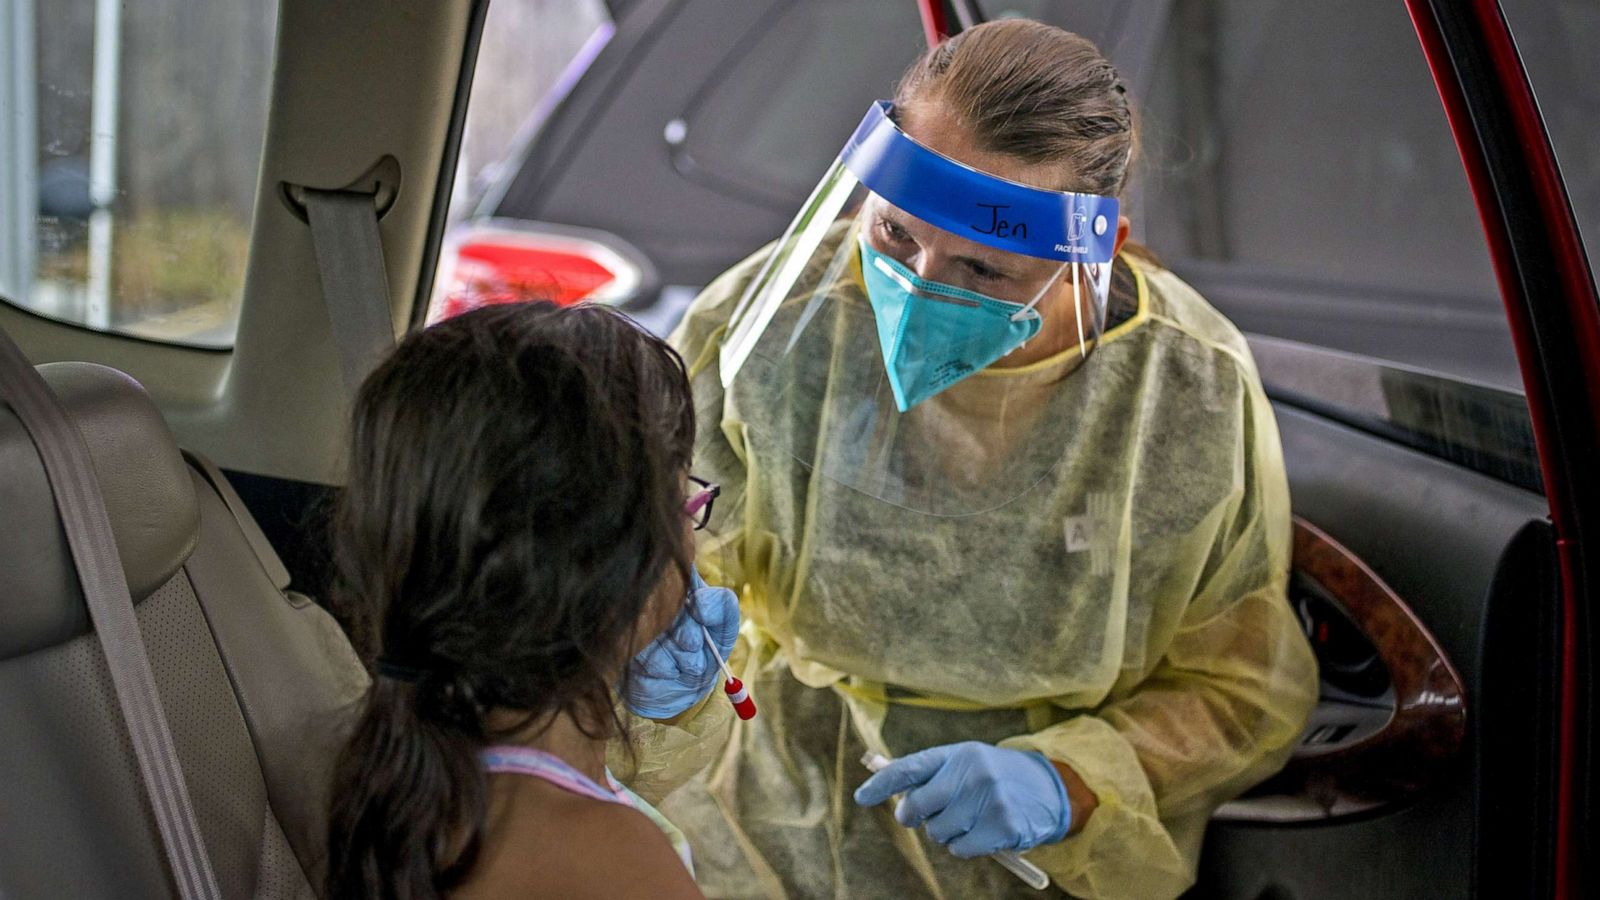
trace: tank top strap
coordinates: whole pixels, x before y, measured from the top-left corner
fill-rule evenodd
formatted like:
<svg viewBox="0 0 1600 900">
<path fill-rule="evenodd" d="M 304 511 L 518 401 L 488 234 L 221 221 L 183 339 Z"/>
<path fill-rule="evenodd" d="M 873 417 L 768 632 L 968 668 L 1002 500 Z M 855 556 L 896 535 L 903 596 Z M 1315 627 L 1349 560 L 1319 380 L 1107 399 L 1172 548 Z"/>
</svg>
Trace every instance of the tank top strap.
<svg viewBox="0 0 1600 900">
<path fill-rule="evenodd" d="M 560 758 L 547 752 L 521 746 L 502 745 L 488 747 L 481 752 L 481 760 L 488 773 L 525 775 L 538 778 L 577 795 L 630 807 L 645 815 L 661 830 L 691 875 L 694 871 L 691 849 L 682 831 L 665 818 L 655 807 L 619 783 L 608 770 L 605 774 L 607 784 L 602 786 Z"/>
<path fill-rule="evenodd" d="M 520 746 L 503 745 L 489 747 L 483 750 L 481 756 L 486 771 L 497 774 L 518 774 L 538 778 L 572 793 L 602 801 L 630 806 L 634 805 L 607 772 L 608 786 L 599 784 L 560 758 L 547 752 Z"/>
</svg>

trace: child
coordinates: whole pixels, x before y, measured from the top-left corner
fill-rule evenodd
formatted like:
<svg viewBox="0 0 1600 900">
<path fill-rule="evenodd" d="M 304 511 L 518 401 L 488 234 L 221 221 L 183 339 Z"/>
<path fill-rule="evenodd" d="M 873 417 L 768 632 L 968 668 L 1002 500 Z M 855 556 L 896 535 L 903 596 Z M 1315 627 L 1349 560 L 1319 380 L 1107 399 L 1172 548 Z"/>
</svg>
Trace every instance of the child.
<svg viewBox="0 0 1600 900">
<path fill-rule="evenodd" d="M 630 659 L 680 617 L 692 576 L 692 542 L 685 501 L 698 516 L 708 497 L 687 495 L 695 423 L 683 363 L 671 349 L 607 308 L 532 304 L 483 308 L 412 335 L 365 381 L 355 405 L 349 478 L 336 517 L 337 600 L 357 646 L 377 667 L 358 722 L 336 766 L 330 823 L 328 892 L 331 897 L 701 897 L 669 824 L 610 779 L 605 767 L 605 742 L 620 731 L 615 692 L 630 685 Z M 737 616 L 714 636 L 727 652 Z"/>
</svg>

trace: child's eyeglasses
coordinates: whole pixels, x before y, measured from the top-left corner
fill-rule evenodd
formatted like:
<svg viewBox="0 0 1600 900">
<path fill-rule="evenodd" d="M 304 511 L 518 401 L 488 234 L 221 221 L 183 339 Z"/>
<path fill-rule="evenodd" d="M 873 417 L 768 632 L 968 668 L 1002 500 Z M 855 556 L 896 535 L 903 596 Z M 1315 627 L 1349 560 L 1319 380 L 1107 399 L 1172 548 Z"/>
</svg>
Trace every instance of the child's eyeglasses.
<svg viewBox="0 0 1600 900">
<path fill-rule="evenodd" d="M 692 520 L 694 530 L 702 530 L 708 525 L 714 501 L 720 494 L 721 486 L 690 475 L 689 480 L 700 488 L 689 496 L 684 508 L 685 514 Z"/>
</svg>

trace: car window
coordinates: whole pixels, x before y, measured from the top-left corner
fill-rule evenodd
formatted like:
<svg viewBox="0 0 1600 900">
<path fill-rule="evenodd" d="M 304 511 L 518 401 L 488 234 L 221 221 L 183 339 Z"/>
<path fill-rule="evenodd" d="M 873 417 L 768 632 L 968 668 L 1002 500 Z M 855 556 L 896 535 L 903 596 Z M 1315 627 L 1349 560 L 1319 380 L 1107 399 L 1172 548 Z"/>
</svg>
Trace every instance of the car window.
<svg viewBox="0 0 1600 900">
<path fill-rule="evenodd" d="M 891 97 L 902 71 L 926 46 L 914 1 L 863 3 L 852 0 L 818 0 L 814 2 L 782 4 L 744 40 L 682 117 L 669 127 L 668 141 L 678 146 L 674 164 L 688 176 L 753 201 L 789 211 L 802 201 L 874 100 Z"/>
<path fill-rule="evenodd" d="M 1436 90 L 1403 4 L 1382 0 L 1310 5 L 1280 0 L 1175 3 L 1147 100 L 1143 170 L 1148 203 L 1145 234 L 1153 248 L 1181 270 L 1191 270 L 1246 330 L 1297 340 L 1514 389 L 1520 388 L 1510 337 L 1472 196 Z"/>
<path fill-rule="evenodd" d="M 478 50 L 442 249 L 434 273 L 425 321 L 431 323 L 485 304 L 537 297 L 569 302 L 608 285 L 619 291 L 637 283 L 612 270 L 627 267 L 611 253 L 600 263 L 583 251 L 594 243 L 567 233 L 555 238 L 534 234 L 511 222 L 476 218 L 484 208 L 496 205 L 499 198 L 487 196 L 505 189 L 548 119 L 613 36 L 615 27 L 603 0 L 496 0 L 489 6 Z"/>
<path fill-rule="evenodd" d="M 452 199 L 452 219 L 464 218 L 478 206 L 484 192 L 521 164 L 522 152 L 536 137 L 541 126 L 610 38 L 615 28 L 603 0 L 491 0 L 477 54 Z"/>
<path fill-rule="evenodd" d="M 1592 272 L 1600 273 L 1600 128 L 1600 57 L 1595 53 L 1600 44 L 1600 0 L 1502 0 L 1502 5 L 1539 104 L 1585 244 Z"/>
<path fill-rule="evenodd" d="M 89 328 L 178 344 L 217 348 L 231 347 L 236 329 L 268 103 L 277 15 L 275 0 L 140 0 L 12 0 L 0 24 L 0 297 L 38 314 Z"/>
<path fill-rule="evenodd" d="M 1293 0 L 1153 0 L 1129 4 L 1116 14 L 1070 14 L 1081 2 L 1047 3 L 1050 20 L 1067 27 L 1080 18 L 1111 55 L 1138 102 L 1142 146 L 1129 203 L 1135 236 L 1246 333 L 1273 398 L 1350 424 L 1516 484 L 1538 490 L 1537 466 L 1514 348 L 1473 198 L 1442 105 L 1404 5 L 1394 0 L 1357 0 L 1336 4 L 1307 4 Z"/>
</svg>

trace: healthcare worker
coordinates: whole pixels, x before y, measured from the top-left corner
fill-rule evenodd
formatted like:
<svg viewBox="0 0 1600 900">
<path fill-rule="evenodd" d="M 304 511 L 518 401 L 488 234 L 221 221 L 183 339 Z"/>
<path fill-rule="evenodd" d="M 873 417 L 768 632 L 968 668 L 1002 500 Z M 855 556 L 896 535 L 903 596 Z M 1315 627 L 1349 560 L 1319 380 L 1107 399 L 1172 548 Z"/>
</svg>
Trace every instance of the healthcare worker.
<svg viewBox="0 0 1600 900">
<path fill-rule="evenodd" d="M 932 49 L 905 75 L 893 101 L 874 105 L 785 235 L 707 287 L 673 338 L 690 368 L 702 436 L 694 470 L 723 489 L 698 556 L 706 581 L 735 589 L 745 621 L 733 664 L 762 708 L 728 740 L 729 705 L 714 698 L 672 704 L 670 721 L 638 721 L 631 784 L 651 799 L 675 791 L 663 810 L 690 834 L 707 896 L 884 898 L 1038 896 L 985 855 L 1011 848 L 1047 872 L 1056 888 L 1083 897 L 1172 898 L 1192 883 L 1204 827 L 1215 808 L 1282 766 L 1303 728 L 1317 691 L 1314 660 L 1285 597 L 1290 545 L 1289 500 L 1277 428 L 1244 339 L 1193 290 L 1143 252 L 1128 248 L 1119 203 L 1135 148 L 1135 125 L 1116 72 L 1087 40 L 1047 25 L 1009 19 L 972 28 Z M 858 760 L 868 751 L 897 760 L 870 780 Z"/>
</svg>

